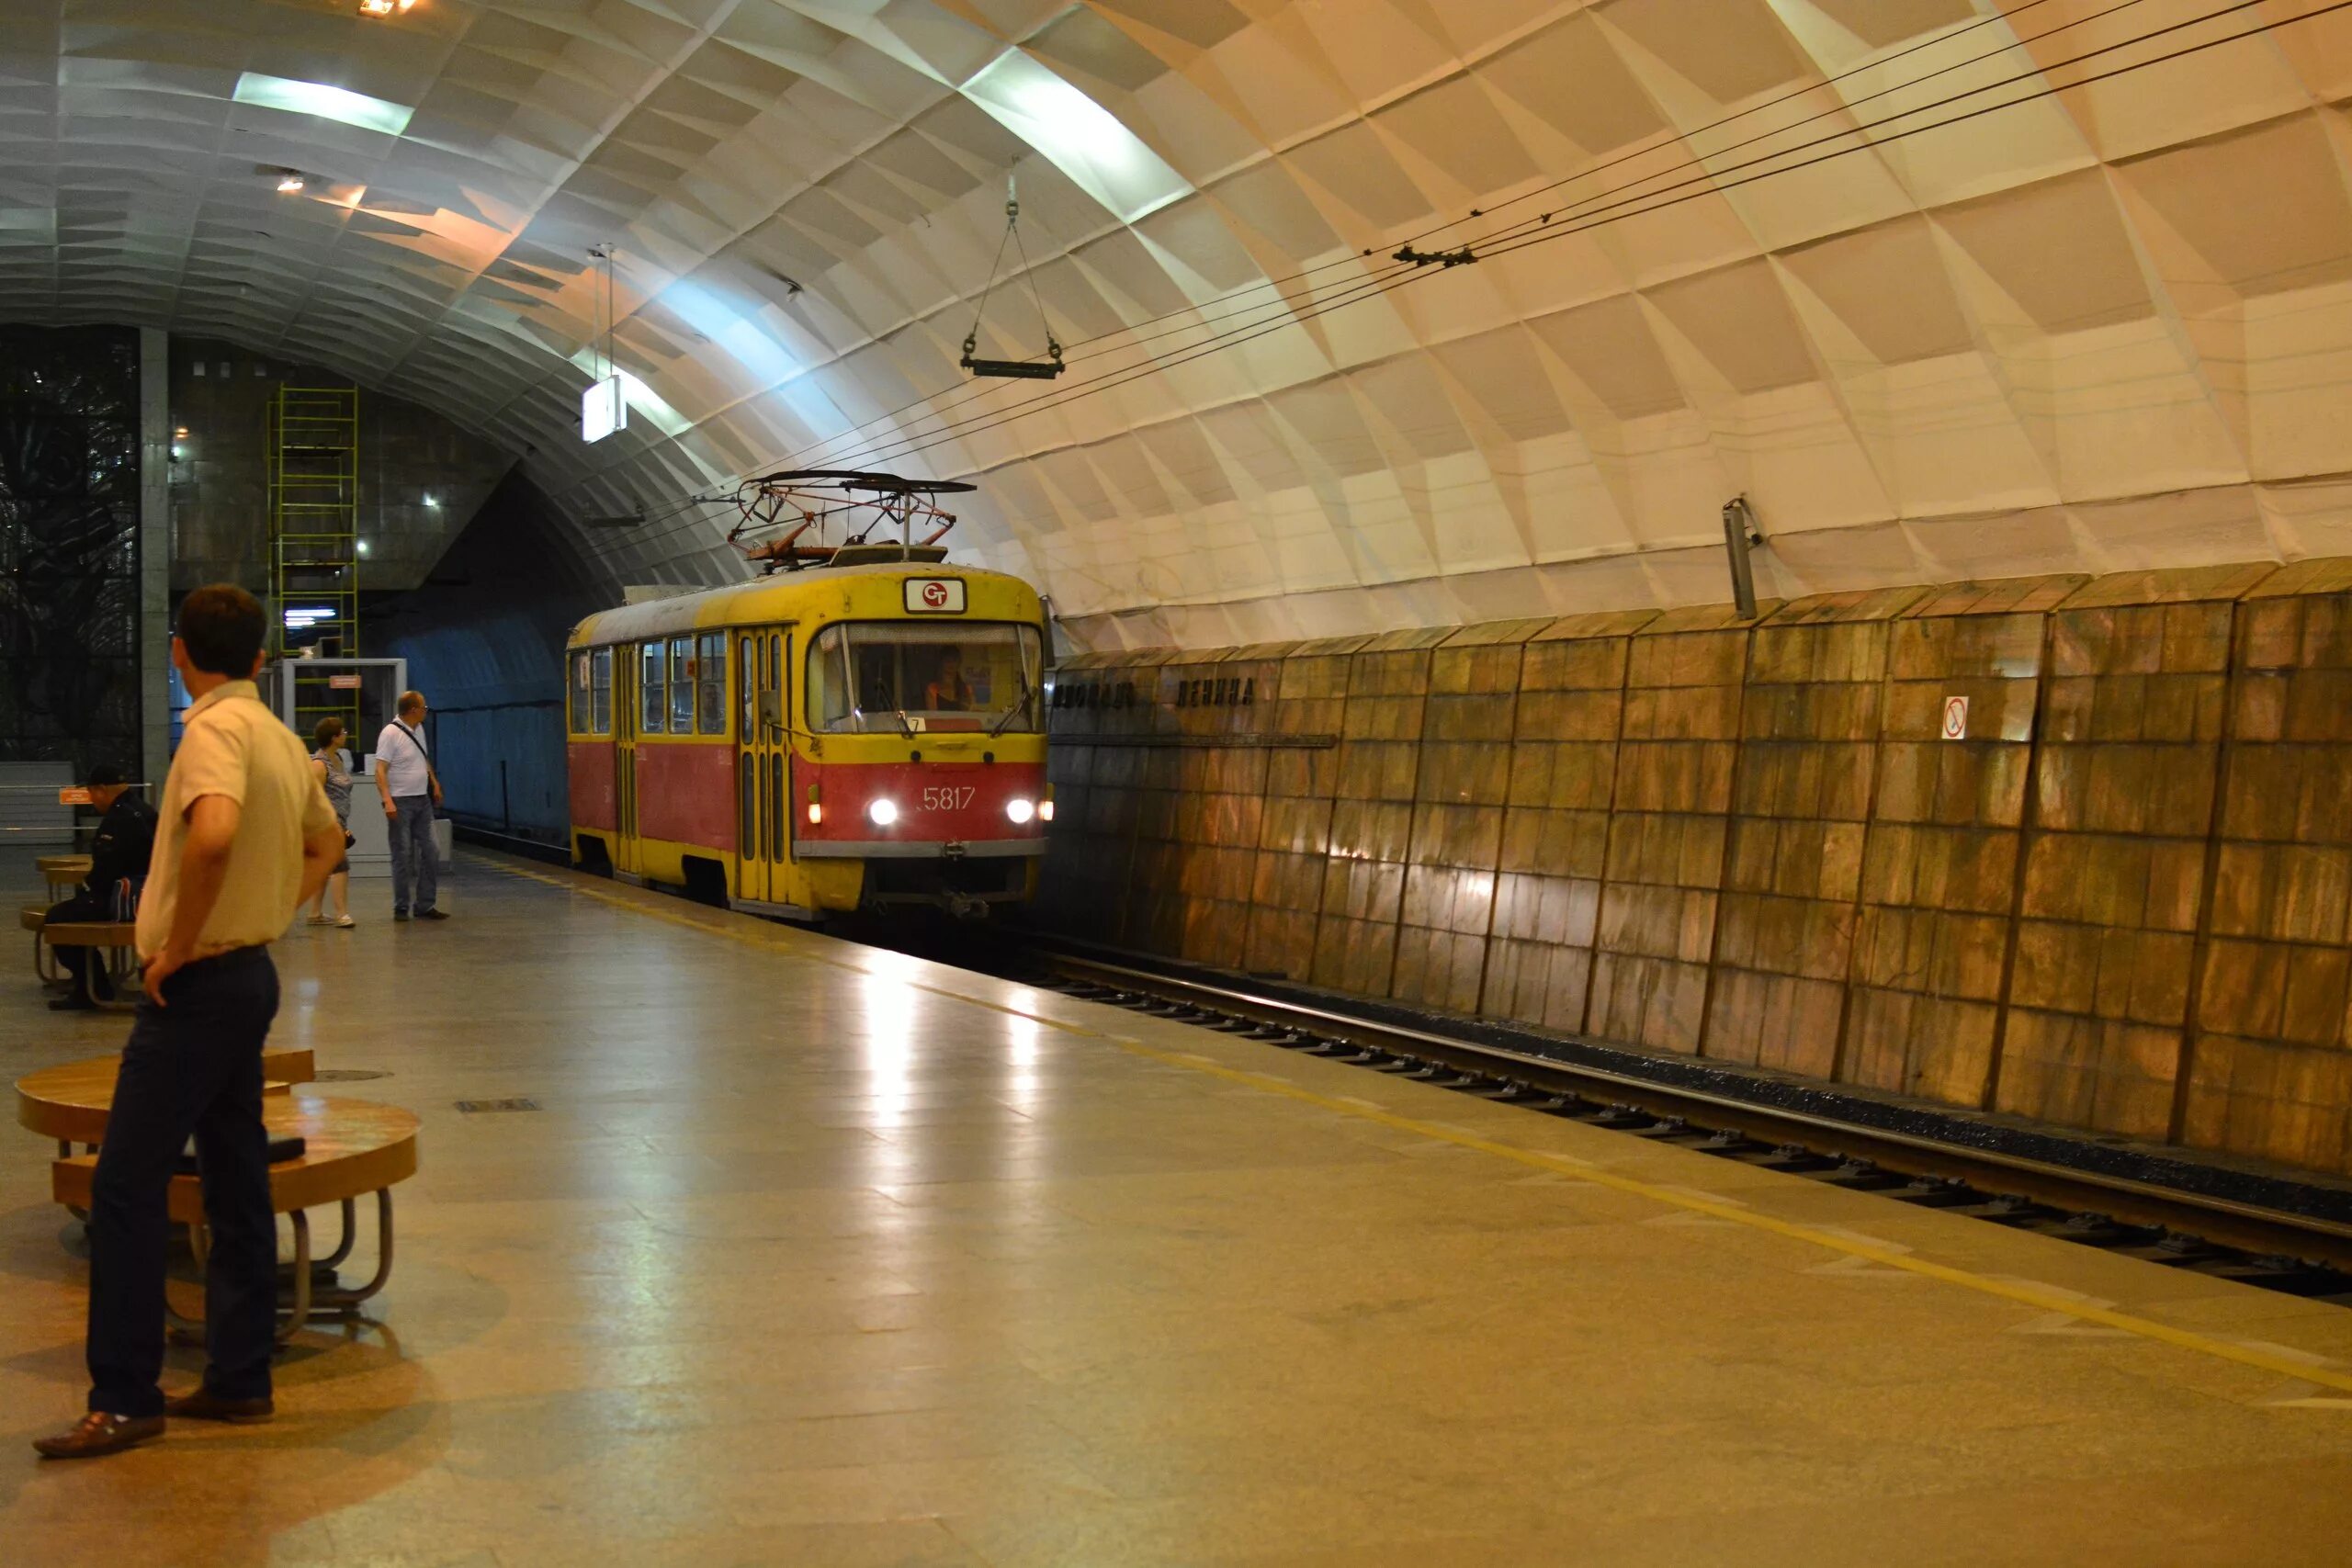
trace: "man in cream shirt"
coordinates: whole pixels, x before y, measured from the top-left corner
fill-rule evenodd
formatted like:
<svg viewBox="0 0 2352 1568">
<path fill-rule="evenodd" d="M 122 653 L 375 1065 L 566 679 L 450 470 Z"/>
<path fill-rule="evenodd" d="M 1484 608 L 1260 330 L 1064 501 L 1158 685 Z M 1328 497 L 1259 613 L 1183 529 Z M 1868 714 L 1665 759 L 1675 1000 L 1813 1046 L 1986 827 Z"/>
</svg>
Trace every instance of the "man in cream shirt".
<svg viewBox="0 0 2352 1568">
<path fill-rule="evenodd" d="M 165 1416 L 245 1422 L 270 1418 L 277 1235 L 270 1195 L 260 1055 L 278 1004 L 278 980 L 266 949 L 320 887 L 343 852 L 343 834 L 299 740 L 259 700 L 253 681 L 263 660 L 263 608 L 243 589 L 220 583 L 189 593 L 181 609 L 171 654 L 193 701 L 164 790 L 156 841 L 135 929 L 146 994 L 125 1047 L 91 1192 L 88 1414 L 74 1427 L 34 1444 L 48 1458 L 107 1455 L 163 1435 Z M 158 1384 L 164 1359 L 166 1195 L 176 1160 L 191 1133 L 196 1139 L 211 1247 L 207 1262 L 207 1371 L 198 1391 L 166 1402 Z"/>
</svg>

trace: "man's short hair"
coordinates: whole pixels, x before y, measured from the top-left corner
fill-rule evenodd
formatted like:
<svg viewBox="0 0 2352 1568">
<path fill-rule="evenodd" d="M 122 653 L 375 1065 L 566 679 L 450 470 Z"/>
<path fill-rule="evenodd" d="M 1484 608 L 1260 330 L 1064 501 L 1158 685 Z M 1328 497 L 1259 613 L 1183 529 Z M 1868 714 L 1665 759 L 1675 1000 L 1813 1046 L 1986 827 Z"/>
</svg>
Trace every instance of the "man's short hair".
<svg viewBox="0 0 2352 1568">
<path fill-rule="evenodd" d="M 85 783 L 87 787 L 103 788 L 120 786 L 127 783 L 123 771 L 115 765 L 103 763 L 93 767 L 89 772 Z"/>
<path fill-rule="evenodd" d="M 401 716 L 423 709 L 425 705 L 425 698 L 420 691 L 409 690 L 401 694 L 397 703 L 396 713 Z"/>
<path fill-rule="evenodd" d="M 199 671 L 240 680 L 250 677 L 265 643 L 266 619 L 262 605 L 251 593 L 232 583 L 214 583 L 192 591 L 181 604 L 175 632 L 187 649 L 190 662 Z"/>
</svg>

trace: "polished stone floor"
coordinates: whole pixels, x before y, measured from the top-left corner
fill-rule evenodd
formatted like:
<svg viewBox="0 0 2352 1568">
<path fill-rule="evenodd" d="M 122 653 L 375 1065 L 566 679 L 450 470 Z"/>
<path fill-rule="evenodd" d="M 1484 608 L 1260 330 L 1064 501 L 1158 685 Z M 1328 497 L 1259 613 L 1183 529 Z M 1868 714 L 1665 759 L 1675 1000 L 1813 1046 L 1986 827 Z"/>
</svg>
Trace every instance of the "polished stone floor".
<svg viewBox="0 0 2352 1568">
<path fill-rule="evenodd" d="M 1673 1150 L 535 866 L 469 857 L 443 927 L 390 925 L 381 885 L 363 888 L 360 930 L 291 934 L 279 1039 L 315 1045 L 322 1068 L 389 1075 L 335 1088 L 422 1114 L 424 1172 L 401 1191 L 399 1270 L 371 1325 L 304 1333 L 283 1366 L 276 1426 L 177 1431 L 158 1446 L 84 1466 L 37 1463 L 25 1441 L 78 1410 L 84 1269 L 75 1227 L 46 1201 L 46 1145 L 0 1128 L 0 1562 L 12 1564 L 875 1565 L 2341 1563 L 2352 1533 L 2352 1314 Z M 24 957 L 0 984 L 0 1065 L 8 1074 L 112 1048 L 121 1022 L 46 1013 Z M 460 1114 L 457 1100 L 532 1098 L 537 1111 Z"/>
</svg>

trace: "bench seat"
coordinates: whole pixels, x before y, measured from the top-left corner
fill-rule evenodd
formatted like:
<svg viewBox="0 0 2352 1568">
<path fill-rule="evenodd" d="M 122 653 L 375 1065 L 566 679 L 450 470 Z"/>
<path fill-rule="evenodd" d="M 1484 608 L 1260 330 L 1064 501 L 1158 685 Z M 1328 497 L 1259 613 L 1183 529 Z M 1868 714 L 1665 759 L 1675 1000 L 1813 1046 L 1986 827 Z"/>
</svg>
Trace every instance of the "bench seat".
<svg viewBox="0 0 2352 1568">
<path fill-rule="evenodd" d="M 135 921 L 65 921 L 43 924 L 40 929 L 41 940 L 54 946 L 78 946 L 130 949 L 135 942 Z"/>
<path fill-rule="evenodd" d="M 17 1080 L 17 1119 L 22 1127 L 64 1145 L 94 1145 L 101 1142 L 119 1066 L 119 1056 L 110 1055 L 42 1069 Z M 311 1082 L 316 1077 L 314 1053 L 308 1047 L 264 1050 L 261 1062 L 266 1081 L 281 1087 Z"/>
<path fill-rule="evenodd" d="M 266 1098 L 264 1118 L 272 1137 L 302 1137 L 307 1145 L 303 1156 L 271 1167 L 272 1205 L 278 1213 L 290 1213 L 379 1192 L 416 1173 L 418 1118 L 405 1109 L 368 1101 L 321 1097 L 301 1090 Z M 87 1208 L 96 1156 L 77 1155 L 52 1161 L 52 1194 L 57 1201 L 76 1208 Z M 204 1219 L 199 1178 L 184 1174 L 172 1179 L 169 1204 L 172 1219 L 199 1224 Z"/>
</svg>

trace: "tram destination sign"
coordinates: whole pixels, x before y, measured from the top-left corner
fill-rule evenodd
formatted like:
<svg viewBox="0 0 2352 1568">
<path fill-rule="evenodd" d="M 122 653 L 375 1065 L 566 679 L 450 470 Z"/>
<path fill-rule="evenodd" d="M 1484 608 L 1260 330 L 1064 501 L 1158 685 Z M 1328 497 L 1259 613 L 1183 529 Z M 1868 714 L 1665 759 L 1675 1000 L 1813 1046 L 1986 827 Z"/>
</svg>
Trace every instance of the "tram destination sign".
<svg viewBox="0 0 2352 1568">
<path fill-rule="evenodd" d="M 961 615 L 967 610 L 967 585 L 963 580 L 950 578 L 907 579 L 904 584 L 904 608 L 909 615 Z"/>
</svg>

